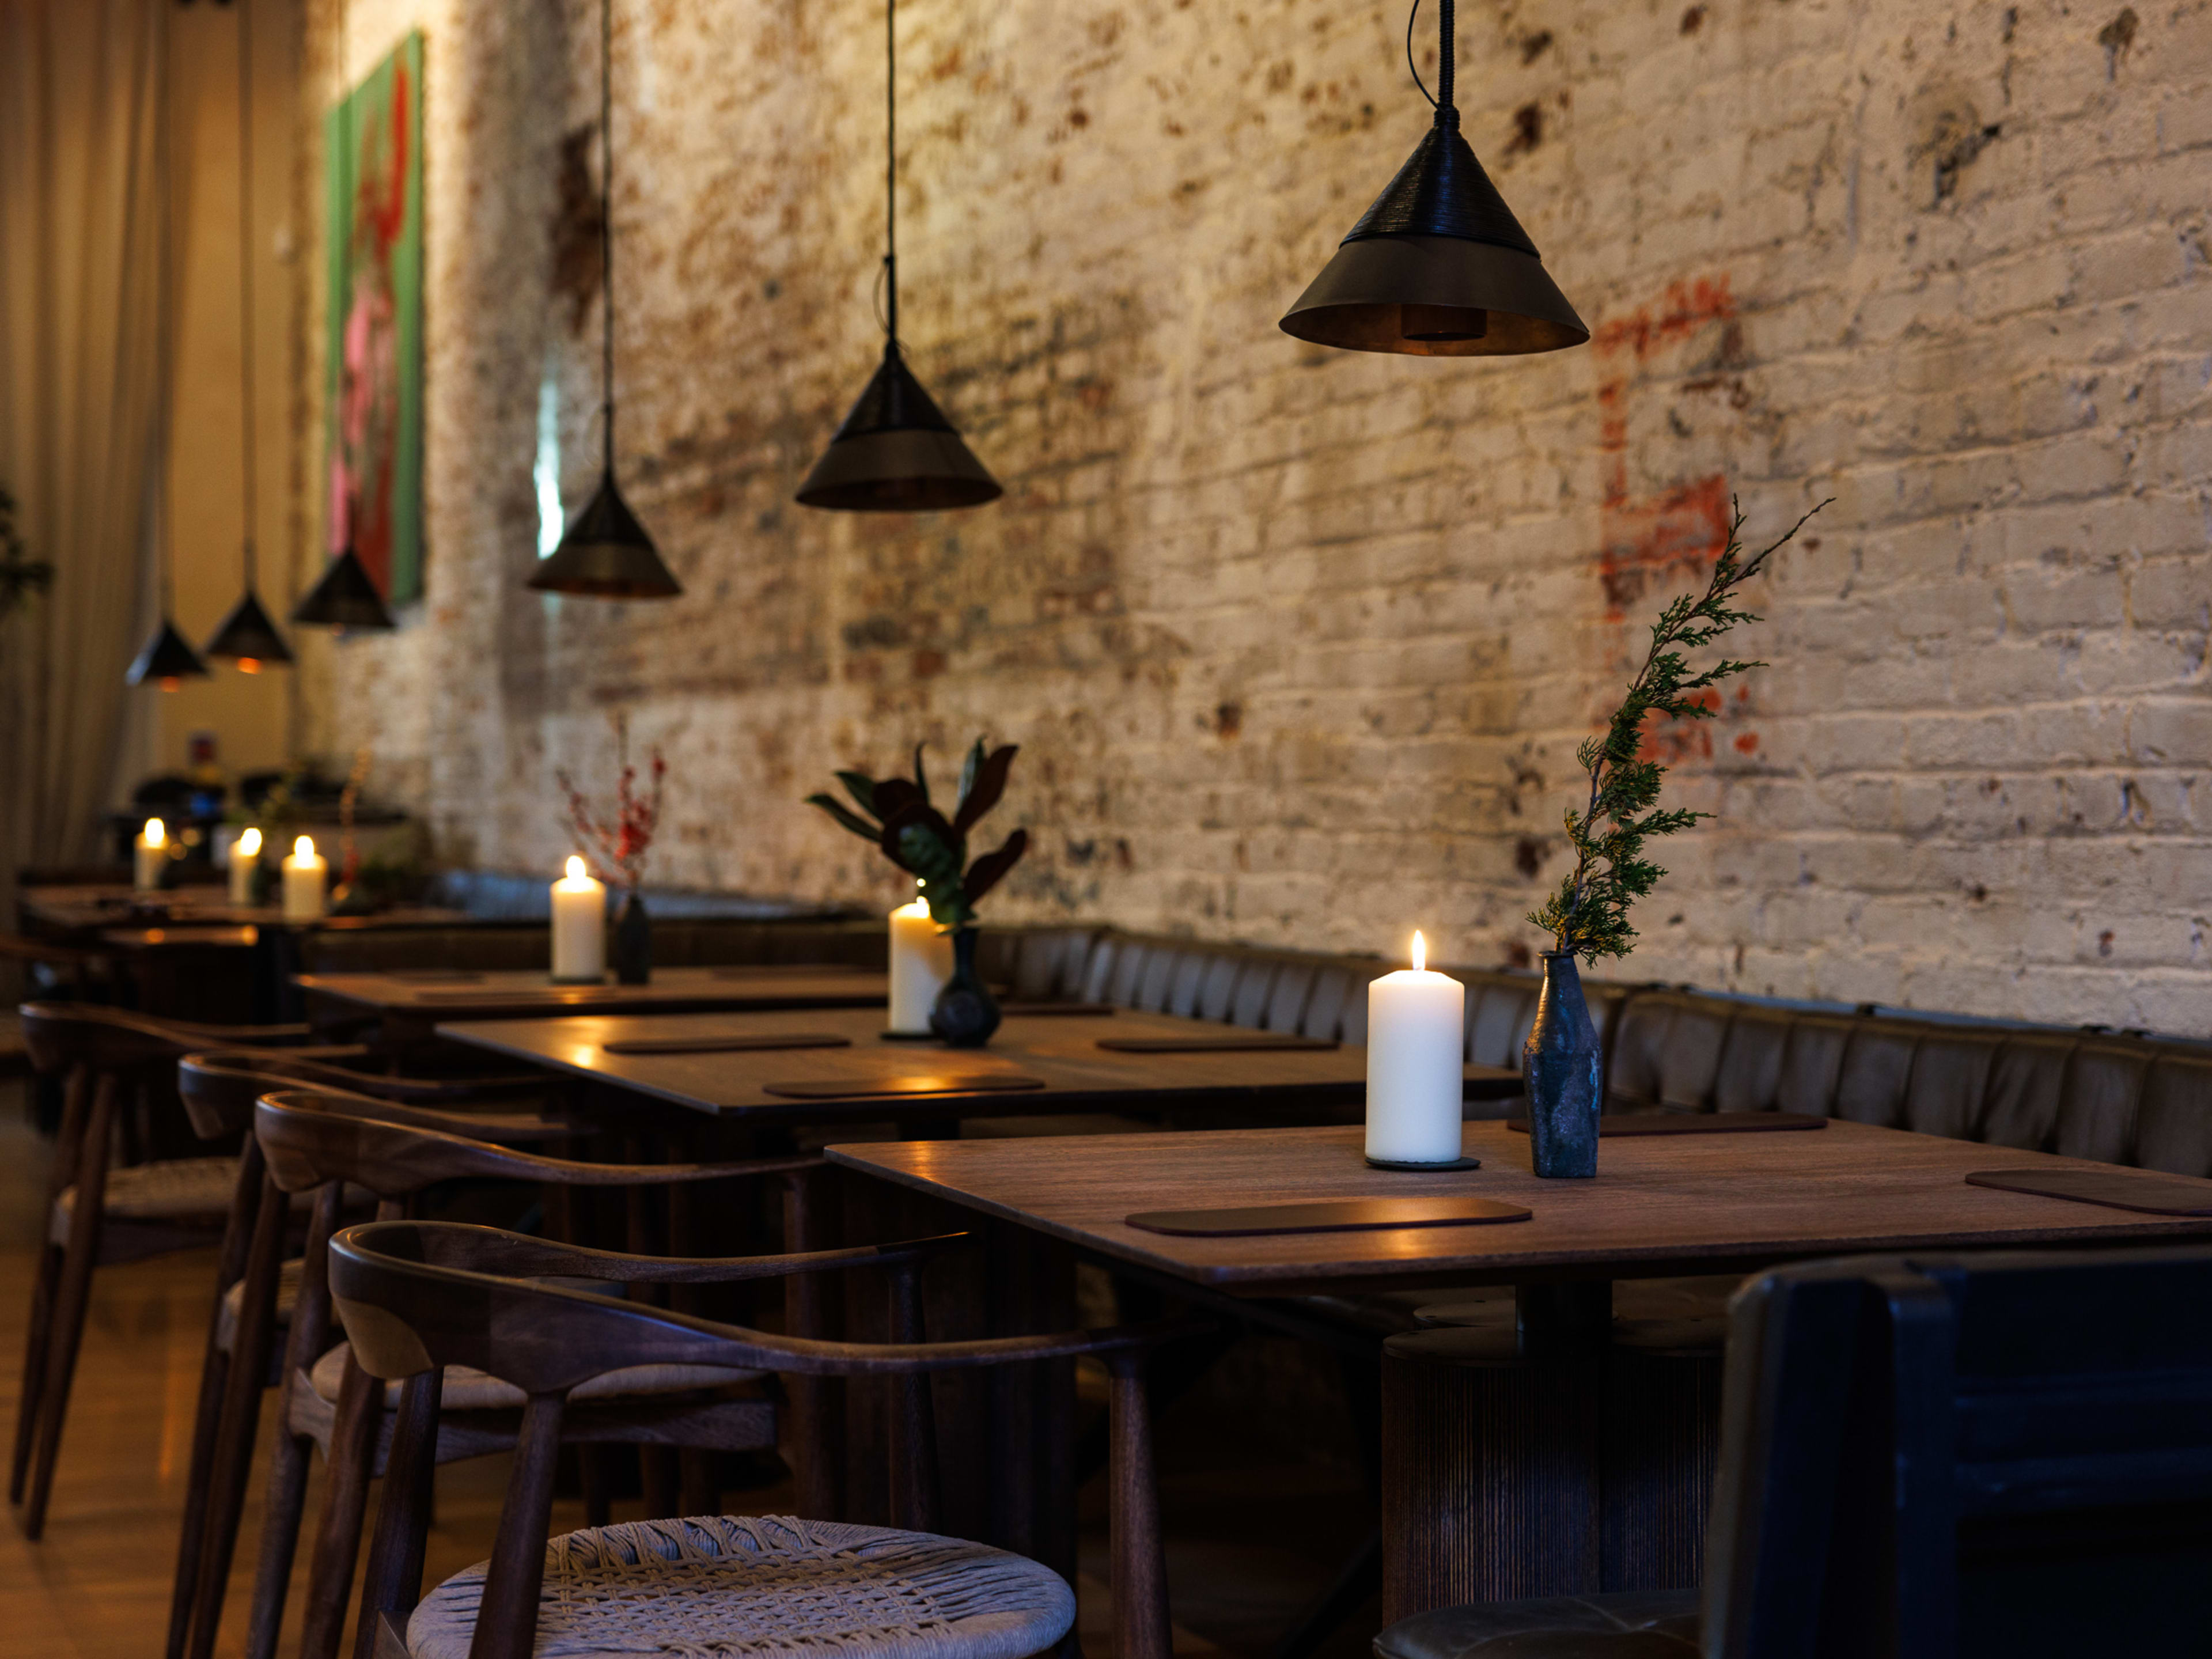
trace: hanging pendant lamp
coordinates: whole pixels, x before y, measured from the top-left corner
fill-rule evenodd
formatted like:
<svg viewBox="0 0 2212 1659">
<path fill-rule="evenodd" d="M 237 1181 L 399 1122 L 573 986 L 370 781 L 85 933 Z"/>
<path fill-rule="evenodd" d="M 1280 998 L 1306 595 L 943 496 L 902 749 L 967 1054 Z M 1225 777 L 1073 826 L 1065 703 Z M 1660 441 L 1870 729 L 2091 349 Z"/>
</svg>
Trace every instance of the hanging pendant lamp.
<svg viewBox="0 0 2212 1659">
<path fill-rule="evenodd" d="M 240 254 L 241 411 L 241 479 L 244 503 L 244 592 L 204 648 L 207 657 L 234 661 L 241 672 L 257 673 L 264 664 L 290 664 L 293 654 L 258 599 L 254 523 L 258 498 L 256 484 L 256 416 L 253 337 L 255 320 L 252 278 L 253 247 L 252 206 L 253 179 L 252 136 L 252 42 L 250 30 L 251 0 L 237 0 L 239 49 L 238 91 L 240 114 Z"/>
<path fill-rule="evenodd" d="M 981 506 L 1004 493 L 904 362 L 899 346 L 896 249 L 896 53 L 893 30 L 895 0 L 886 0 L 886 164 L 885 345 L 882 363 L 796 494 L 799 503 L 830 510 L 909 512 Z"/>
<path fill-rule="evenodd" d="M 136 686 L 153 679 L 163 691 L 176 691 L 186 678 L 209 678 L 209 667 L 173 623 L 173 605 L 172 511 L 170 481 L 174 380 L 174 315 L 172 206 L 174 158 L 173 108 L 165 21 L 157 46 L 162 66 L 158 90 L 161 143 L 160 156 L 157 371 L 155 538 L 160 616 L 155 629 L 126 670 L 126 684 Z"/>
<path fill-rule="evenodd" d="M 1545 270 L 1540 255 L 1462 136 L 1455 100 L 1454 0 L 1440 0 L 1440 64 L 1434 123 L 1395 179 L 1346 237 L 1335 255 L 1281 320 L 1283 331 L 1310 342 L 1350 349 L 1439 356 L 1531 354 L 1583 344 L 1589 331 Z M 1407 39 L 1411 65 L 1412 15 Z"/>
<path fill-rule="evenodd" d="M 651 538 L 623 497 L 616 479 L 611 190 L 614 150 L 611 129 L 611 0 L 602 0 L 602 136 L 603 473 L 596 491 L 584 510 L 570 520 L 553 553 L 542 562 L 526 585 L 536 590 L 607 599 L 661 599 L 678 596 L 684 590 L 659 554 Z"/>
<path fill-rule="evenodd" d="M 358 499 L 349 474 L 343 545 L 313 586 L 293 607 L 290 620 L 296 625 L 322 626 L 352 631 L 392 631 L 397 627 L 381 593 L 354 549 L 355 525 L 358 516 Z M 351 184 L 354 157 L 351 92 L 347 70 L 348 7 L 341 1 L 337 12 L 338 76 L 341 107 L 345 112 L 341 138 L 346 151 L 345 177 Z M 351 267 L 353 209 L 347 204 L 341 253 L 349 279 Z"/>
</svg>

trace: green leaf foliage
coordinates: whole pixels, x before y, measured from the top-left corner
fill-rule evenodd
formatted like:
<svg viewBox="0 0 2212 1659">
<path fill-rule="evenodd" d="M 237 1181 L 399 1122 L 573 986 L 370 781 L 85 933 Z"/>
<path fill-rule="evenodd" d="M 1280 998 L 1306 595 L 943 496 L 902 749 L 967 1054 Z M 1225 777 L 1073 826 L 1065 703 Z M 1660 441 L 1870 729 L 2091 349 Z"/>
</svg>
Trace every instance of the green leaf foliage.
<svg viewBox="0 0 2212 1659">
<path fill-rule="evenodd" d="M 1828 502 L 1824 500 L 1775 542 L 1747 560 L 1741 556 L 1742 511 L 1736 506 L 1728 540 L 1702 594 L 1682 596 L 1668 604 L 1653 626 L 1647 656 L 1602 733 L 1579 744 L 1576 760 L 1590 781 L 1586 805 L 1565 813 L 1565 834 L 1577 861 L 1550 899 L 1527 920 L 1553 935 L 1557 951 L 1578 955 L 1592 964 L 1601 957 L 1627 955 L 1638 936 L 1628 918 L 1634 902 L 1650 892 L 1666 871 L 1644 855 L 1647 842 L 1687 829 L 1711 814 L 1657 806 L 1666 768 L 1642 757 L 1646 723 L 1656 719 L 1710 720 L 1719 702 L 1704 696 L 1710 689 L 1764 664 L 1724 658 L 1694 673 L 1683 653 L 1710 644 L 1737 625 L 1760 619 L 1733 605 L 1738 591 Z"/>
<path fill-rule="evenodd" d="M 834 775 L 860 810 L 855 811 L 826 792 L 805 798 L 845 830 L 874 842 L 893 863 L 917 877 L 922 896 L 939 928 L 952 931 L 976 925 L 975 902 L 1002 879 L 1027 851 L 1027 833 L 1018 828 L 996 850 L 969 864 L 966 848 L 969 830 L 1001 799 L 1017 748 L 1012 744 L 990 751 L 980 738 L 969 750 L 961 772 L 957 807 L 950 822 L 930 804 L 922 745 L 915 747 L 912 777 L 875 779 L 855 770 L 840 770 Z"/>
</svg>

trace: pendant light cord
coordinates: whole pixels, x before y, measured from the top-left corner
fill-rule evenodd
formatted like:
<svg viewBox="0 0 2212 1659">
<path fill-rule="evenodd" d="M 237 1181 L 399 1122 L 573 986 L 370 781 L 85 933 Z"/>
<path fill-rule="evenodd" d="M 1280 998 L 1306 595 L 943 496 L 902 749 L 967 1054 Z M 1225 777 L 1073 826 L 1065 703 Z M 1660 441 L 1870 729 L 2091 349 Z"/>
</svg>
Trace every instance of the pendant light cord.
<svg viewBox="0 0 2212 1659">
<path fill-rule="evenodd" d="M 159 215 L 157 374 L 160 388 L 156 419 L 157 585 L 162 623 L 171 621 L 174 598 L 171 478 L 174 387 L 173 221 L 173 201 L 176 145 L 171 31 L 166 6 L 157 8 L 162 20 L 159 31 L 160 77 L 159 84 L 161 149 Z"/>
<path fill-rule="evenodd" d="M 252 594 L 257 584 L 256 521 L 258 504 L 256 441 L 256 383 L 254 340 L 252 197 L 253 186 L 252 44 L 250 24 L 252 0 L 236 0 L 239 42 L 238 93 L 240 112 L 240 268 L 241 395 L 241 478 L 244 499 L 244 562 L 246 591 Z"/>
<path fill-rule="evenodd" d="M 342 155 L 340 160 L 341 173 L 347 183 L 347 198 L 343 206 L 342 257 L 343 291 L 350 306 L 354 217 L 358 192 L 355 173 L 354 116 L 349 84 L 349 0 L 337 0 L 337 64 Z M 343 416 L 337 420 L 341 456 L 346 468 L 346 522 L 340 556 L 354 552 L 360 495 L 350 457 L 343 456 Z M 343 314 L 338 319 L 339 383 L 343 397 L 344 342 L 347 319 Z"/>
<path fill-rule="evenodd" d="M 1406 48 L 1407 63 L 1415 84 L 1437 111 L 1438 124 L 1455 128 L 1459 123 L 1455 100 L 1455 0 L 1439 0 L 1439 81 L 1437 94 L 1431 94 L 1422 79 L 1413 54 L 1413 40 L 1421 0 L 1413 0 L 1408 16 Z"/>
<path fill-rule="evenodd" d="M 886 326 L 890 350 L 896 352 L 898 342 L 898 306 L 896 239 L 896 82 L 895 0 L 885 0 L 886 34 L 886 253 L 884 262 L 886 292 Z"/>
<path fill-rule="evenodd" d="M 601 95 L 602 173 L 603 426 L 604 462 L 606 477 L 612 478 L 615 466 L 615 432 L 613 269 L 613 238 L 611 206 L 614 150 L 611 125 L 611 0 L 602 0 L 602 76 Z"/>
</svg>

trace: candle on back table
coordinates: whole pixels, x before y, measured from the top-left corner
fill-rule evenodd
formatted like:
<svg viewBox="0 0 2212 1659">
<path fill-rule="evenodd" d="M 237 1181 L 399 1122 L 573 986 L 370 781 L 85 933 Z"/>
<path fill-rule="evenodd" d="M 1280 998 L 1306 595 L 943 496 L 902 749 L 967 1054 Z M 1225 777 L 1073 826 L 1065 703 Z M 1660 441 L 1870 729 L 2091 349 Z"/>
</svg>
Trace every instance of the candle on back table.
<svg viewBox="0 0 2212 1659">
<path fill-rule="evenodd" d="M 953 971 L 951 938 L 938 930 L 926 902 L 918 897 L 910 904 L 894 909 L 889 916 L 890 1013 L 887 1028 L 892 1033 L 908 1036 L 930 1036 L 929 1014 L 939 993 Z"/>
<path fill-rule="evenodd" d="M 134 844 L 134 888 L 143 893 L 159 889 L 167 857 L 165 823 L 158 817 L 149 817 Z"/>
<path fill-rule="evenodd" d="M 1449 1165 L 1462 1157 L 1461 1121 L 1463 1088 L 1464 988 L 1455 979 L 1425 969 L 1425 943 L 1418 931 L 1413 937 L 1411 969 L 1387 975 L 1370 983 L 1365 1153 L 1370 1161 L 1389 1164 Z"/>
<path fill-rule="evenodd" d="M 258 827 L 248 826 L 232 845 L 229 854 L 228 893 L 230 902 L 237 907 L 252 905 L 253 882 L 262 848 L 262 834 Z"/>
<path fill-rule="evenodd" d="M 327 862 L 317 854 L 311 836 L 302 836 L 296 838 L 293 854 L 283 861 L 282 871 L 282 910 L 283 920 L 290 923 L 319 919 L 325 913 Z"/>
<path fill-rule="evenodd" d="M 567 860 L 565 877 L 551 886 L 551 945 L 552 976 L 556 982 L 599 982 L 604 979 L 605 962 L 605 887 L 588 874 L 583 857 L 573 855 Z"/>
</svg>

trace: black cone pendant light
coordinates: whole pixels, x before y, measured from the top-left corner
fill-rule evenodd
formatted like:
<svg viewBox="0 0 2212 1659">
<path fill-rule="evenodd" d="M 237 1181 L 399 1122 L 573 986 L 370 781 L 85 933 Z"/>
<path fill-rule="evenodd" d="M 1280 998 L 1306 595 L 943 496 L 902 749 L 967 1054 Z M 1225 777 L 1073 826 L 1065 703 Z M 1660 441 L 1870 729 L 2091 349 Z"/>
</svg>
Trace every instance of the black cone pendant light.
<svg viewBox="0 0 2212 1659">
<path fill-rule="evenodd" d="M 886 0 L 886 253 L 884 258 L 886 345 L 879 368 L 795 495 L 801 504 L 830 510 L 908 512 L 959 508 L 987 503 L 1004 493 L 906 365 L 899 348 L 896 247 L 896 97 L 895 0 Z"/>
<path fill-rule="evenodd" d="M 329 627 L 354 631 L 392 631 L 396 626 L 381 594 L 354 549 L 354 527 L 358 516 L 358 501 L 349 495 L 347 504 L 344 546 L 325 567 L 323 574 L 294 607 L 290 618 L 295 624 Z M 341 136 L 349 155 L 347 175 L 349 179 L 353 141 L 350 92 L 345 61 L 349 24 L 348 8 L 341 0 L 337 16 L 339 94 L 347 114 Z M 344 210 L 344 229 L 340 254 L 349 272 L 351 267 L 353 209 L 349 202 Z"/>
<path fill-rule="evenodd" d="M 252 49 L 250 27 L 252 0 L 237 0 L 239 47 L 238 93 L 240 116 L 240 271 L 241 400 L 241 480 L 244 501 L 244 593 L 204 648 L 207 657 L 234 661 L 241 672 L 256 673 L 264 665 L 290 663 L 293 655 L 257 598 L 254 523 L 257 508 L 255 386 L 253 343 L 255 322 L 252 277 L 253 247 L 252 206 L 253 183 L 252 136 Z"/>
<path fill-rule="evenodd" d="M 126 671 L 126 684 L 136 686 L 153 679 L 163 691 L 177 691 L 185 678 L 209 678 L 209 668 L 173 623 L 172 505 L 169 477 L 174 386 L 173 339 L 175 326 L 172 209 L 175 153 L 172 94 L 166 23 L 155 41 L 161 64 L 160 87 L 161 148 L 160 152 L 158 350 L 155 501 L 157 520 L 155 532 L 161 617 L 155 630 Z"/>
<path fill-rule="evenodd" d="M 611 188 L 614 151 L 611 128 L 611 0 L 602 0 L 602 138 L 603 475 L 594 495 L 582 512 L 570 520 L 553 553 L 541 562 L 527 584 L 535 590 L 610 599 L 657 599 L 679 596 L 682 586 L 663 562 L 650 537 L 622 496 L 616 481 Z"/>
<path fill-rule="evenodd" d="M 1447 356 L 1528 354 L 1583 344 L 1589 332 L 1545 270 L 1539 253 L 1462 137 L 1455 100 L 1454 0 L 1440 0 L 1440 64 L 1434 124 L 1397 175 L 1344 240 L 1336 254 L 1280 322 L 1283 331 L 1304 340 L 1349 349 Z"/>
</svg>

